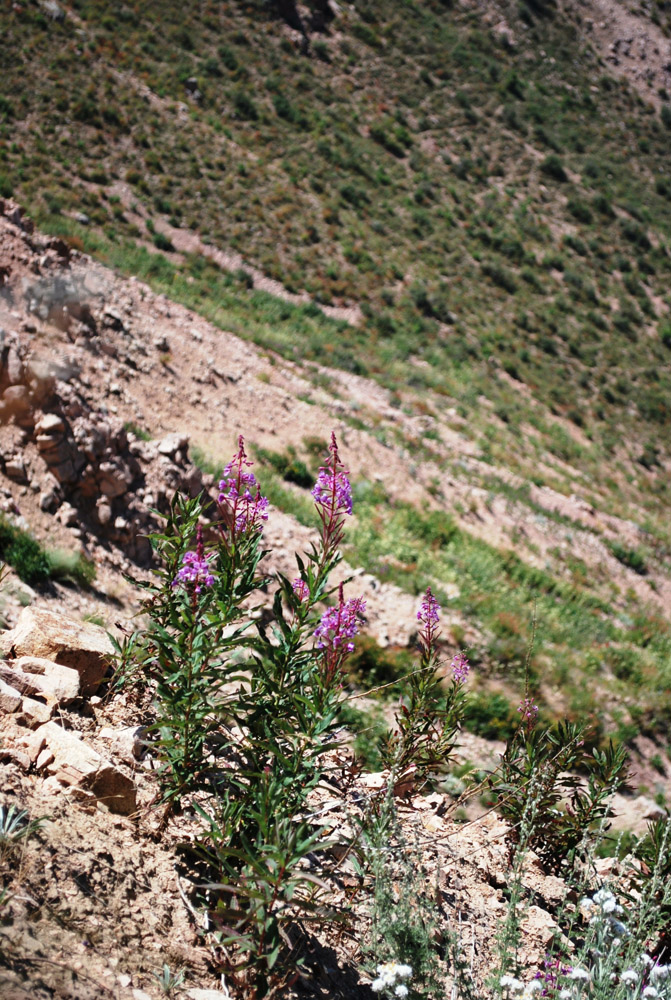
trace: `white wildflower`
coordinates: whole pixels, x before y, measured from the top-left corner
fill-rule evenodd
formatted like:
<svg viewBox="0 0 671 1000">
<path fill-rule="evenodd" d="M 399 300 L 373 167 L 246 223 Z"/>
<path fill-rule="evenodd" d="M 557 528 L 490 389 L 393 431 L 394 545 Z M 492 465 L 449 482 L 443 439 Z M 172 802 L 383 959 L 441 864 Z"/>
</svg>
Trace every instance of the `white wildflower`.
<svg viewBox="0 0 671 1000">
<path fill-rule="evenodd" d="M 559 1000 L 571 1000 L 572 995 L 572 991 L 568 989 L 562 989 L 559 994 Z"/>
<path fill-rule="evenodd" d="M 608 914 L 614 913 L 618 908 L 617 900 L 613 893 L 605 889 L 601 889 L 594 894 L 593 901 L 595 904 L 599 905 L 603 913 Z"/>
<path fill-rule="evenodd" d="M 516 992 L 521 992 L 524 988 L 524 984 L 518 979 L 508 975 L 503 975 L 500 980 L 500 985 L 503 987 Z"/>
<path fill-rule="evenodd" d="M 528 1000 L 534 996 L 535 994 L 543 989 L 543 984 L 540 980 L 536 979 L 528 983 L 524 989 L 522 996 L 523 1000 Z"/>
<path fill-rule="evenodd" d="M 569 974 L 569 978 L 576 980 L 589 980 L 590 976 L 589 972 L 579 967 L 575 967 L 571 969 Z"/>
<path fill-rule="evenodd" d="M 384 980 L 380 978 L 378 978 L 371 983 L 371 989 L 375 992 L 380 992 L 385 988 L 386 984 Z"/>
<path fill-rule="evenodd" d="M 408 996 L 408 987 L 402 984 L 396 986 L 394 992 L 395 996 L 399 997 L 404 998 Z"/>
<path fill-rule="evenodd" d="M 656 988 L 650 985 L 645 987 L 641 995 L 645 998 L 649 998 L 649 1000 L 653 1000 L 659 996 L 659 994 Z"/>
<path fill-rule="evenodd" d="M 396 974 L 399 978 L 406 979 L 412 979 L 412 967 L 408 965 L 402 964 L 398 964 L 396 967 Z"/>
<path fill-rule="evenodd" d="M 621 982 L 633 986 L 638 982 L 638 975 L 636 971 L 632 969 L 628 969 L 621 973 L 620 980 Z"/>
<path fill-rule="evenodd" d="M 669 975 L 671 968 L 669 965 L 654 965 L 650 971 L 650 978 L 655 981 L 666 979 Z"/>
</svg>

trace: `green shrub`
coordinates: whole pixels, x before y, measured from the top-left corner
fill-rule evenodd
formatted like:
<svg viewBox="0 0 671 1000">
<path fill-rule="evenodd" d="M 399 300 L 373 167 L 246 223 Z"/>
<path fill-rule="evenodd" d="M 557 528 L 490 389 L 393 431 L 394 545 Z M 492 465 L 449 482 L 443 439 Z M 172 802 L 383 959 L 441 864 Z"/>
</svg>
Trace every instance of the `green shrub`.
<svg viewBox="0 0 671 1000">
<path fill-rule="evenodd" d="M 259 461 L 271 466 L 282 478 L 303 488 L 308 489 L 314 485 L 314 477 L 303 460 L 297 457 L 295 449 L 290 445 L 285 453 L 281 453 L 266 449 L 258 448 L 256 454 Z"/>
<path fill-rule="evenodd" d="M 583 201 L 576 199 L 570 199 L 567 205 L 568 211 L 580 222 L 586 224 L 592 223 L 593 219 L 592 213 L 588 205 Z"/>
<path fill-rule="evenodd" d="M 161 232 L 155 232 L 153 236 L 153 244 L 160 250 L 166 252 L 173 252 L 175 248 L 171 240 Z"/>
<path fill-rule="evenodd" d="M 22 580 L 30 585 L 43 583 L 49 578 L 51 569 L 48 557 L 41 545 L 27 532 L 13 525 L 4 517 L 0 515 L 0 557 L 4 562 L 13 567 L 17 574 Z"/>
<path fill-rule="evenodd" d="M 259 114 L 256 106 L 252 100 L 245 91 L 237 91 L 234 97 L 234 110 L 237 117 L 243 120 L 254 121 L 258 120 Z"/>
<path fill-rule="evenodd" d="M 561 160 L 557 155 L 551 153 L 542 163 L 540 169 L 545 175 L 559 182 L 566 182 L 568 178 Z"/>
<path fill-rule="evenodd" d="M 647 573 L 647 568 L 644 555 L 638 550 L 629 548 L 616 541 L 612 541 L 607 544 L 611 552 L 619 562 L 632 569 L 637 573 L 643 575 Z"/>
</svg>

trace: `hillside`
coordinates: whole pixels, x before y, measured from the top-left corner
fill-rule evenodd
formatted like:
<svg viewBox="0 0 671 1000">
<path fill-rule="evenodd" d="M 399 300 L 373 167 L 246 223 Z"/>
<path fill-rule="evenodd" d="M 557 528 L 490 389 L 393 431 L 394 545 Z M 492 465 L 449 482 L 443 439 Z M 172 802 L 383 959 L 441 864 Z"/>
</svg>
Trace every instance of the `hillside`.
<svg viewBox="0 0 671 1000">
<path fill-rule="evenodd" d="M 270 508 L 265 571 L 295 574 L 294 552 L 308 553 L 318 526 L 310 493 L 334 431 L 352 481 L 353 511 L 332 583 L 345 582 L 344 599 L 366 599 L 364 626 L 344 681 L 343 743 L 354 748 L 365 771 L 338 789 L 339 809 L 354 809 L 382 771 L 380 738 L 394 718 L 417 644 L 417 604 L 429 586 L 441 605 L 441 654 L 447 664 L 461 649 L 470 659 L 469 701 L 446 783 L 405 801 L 400 842 L 419 827 L 442 840 L 420 855 L 424 871 L 449 870 L 462 908 L 476 926 L 471 968 L 480 991 L 493 962 L 495 923 L 484 900 L 505 898 L 511 831 L 487 812 L 497 797 L 484 785 L 507 740 L 520 730 L 519 706 L 531 692 L 544 726 L 562 719 L 588 726 L 587 748 L 625 745 L 631 756 L 631 788 L 616 795 L 613 823 L 625 839 L 603 851 L 621 853 L 652 817 L 666 815 L 671 795 L 671 535 L 668 518 L 671 459 L 671 5 L 571 0 L 291 2 L 107 4 L 96 0 L 31 0 L 0 7 L 0 554 L 9 565 L 0 585 L 2 624 L 14 628 L 25 608 L 48 608 L 103 625 L 119 639 L 137 624 L 143 591 L 155 567 L 147 538 L 175 492 L 213 497 L 241 433 Z M 46 810 L 75 824 L 91 868 L 101 836 L 125 872 L 137 816 L 148 855 L 132 855 L 147 872 L 136 919 L 162 894 L 182 913 L 169 935 L 170 962 L 189 967 L 188 983 L 214 987 L 221 962 L 198 938 L 172 882 L 171 853 L 191 833 L 196 813 L 157 822 L 154 764 L 112 745 L 111 755 L 137 785 L 139 809 L 124 826 L 46 781 Z M 55 716 L 107 753 L 103 729 L 149 724 L 152 709 L 142 693 L 114 694 L 111 686 L 93 706 L 84 699 Z M 342 985 L 321 952 L 295 996 L 370 996 L 357 946 L 344 935 L 319 939 L 346 972 Z M 3 768 L 13 801 L 39 811 L 43 776 L 20 734 L 44 719 L 3 720 Z M 124 980 L 110 996 L 159 995 L 151 970 L 160 967 L 159 917 L 143 947 L 127 913 L 118 946 Z M 561 910 L 552 876 L 538 860 L 542 877 L 524 871 L 529 910 L 527 967 L 538 966 Z M 102 952 L 120 928 L 88 901 L 72 868 L 68 891 L 87 920 L 102 921 L 88 997 L 111 975 Z M 30 904 L 20 900 L 21 946 L 53 964 L 61 910 L 50 911 L 48 943 L 35 943 Z M 69 963 L 65 979 L 45 977 L 38 996 L 79 996 Z M 49 893 L 37 854 L 27 853 L 27 894 Z M 58 823 L 47 828 L 54 870 L 68 871 Z M 127 888 L 114 877 L 100 882 L 120 912 Z M 11 987 L 23 998 L 30 977 L 13 957 Z M 274 621 L 266 586 L 257 621 Z M 479 855 L 468 868 L 466 821 Z M 76 922 L 68 926 L 72 948 L 84 948 Z M 461 799 L 470 772 L 476 790 Z"/>
<path fill-rule="evenodd" d="M 519 665 L 529 637 L 532 601 L 539 600 L 537 654 L 552 662 L 551 685 L 588 671 L 614 676 L 615 688 L 634 682 L 640 712 L 647 686 L 660 712 L 667 696 L 668 638 L 659 617 L 668 606 L 669 535 L 667 521 L 670 326 L 668 293 L 671 180 L 668 175 L 668 11 L 658 4 L 654 20 L 619 7 L 602 23 L 590 9 L 529 3 L 521 7 L 418 4 L 408 18 L 391 2 L 343 8 L 326 22 L 302 10 L 309 43 L 269 5 L 203 6 L 186 14 L 169 3 L 154 5 L 150 14 L 123 5 L 114 17 L 103 3 L 8 8 L 2 48 L 2 193 L 15 192 L 43 227 L 200 314 L 301 369 L 304 414 L 308 400 L 339 396 L 342 418 L 385 459 L 393 451 L 418 487 L 414 495 L 386 480 L 385 493 L 450 515 L 458 529 L 415 519 L 368 493 L 354 560 L 406 590 L 420 592 L 426 581 L 460 590 L 457 606 L 482 630 L 498 671 Z M 328 426 L 285 419 L 275 442 L 229 422 L 221 446 L 210 430 L 198 442 L 210 460 L 222 461 L 237 431 L 279 453 L 311 436 L 328 438 Z M 633 31 L 632 17 L 646 39 L 647 83 L 636 70 L 617 80 L 634 56 L 612 61 L 617 32 Z M 427 540 L 447 559 L 418 560 Z M 591 698 L 582 692 L 570 711 L 589 711 Z M 493 579 L 506 595 L 488 607 Z"/>
</svg>

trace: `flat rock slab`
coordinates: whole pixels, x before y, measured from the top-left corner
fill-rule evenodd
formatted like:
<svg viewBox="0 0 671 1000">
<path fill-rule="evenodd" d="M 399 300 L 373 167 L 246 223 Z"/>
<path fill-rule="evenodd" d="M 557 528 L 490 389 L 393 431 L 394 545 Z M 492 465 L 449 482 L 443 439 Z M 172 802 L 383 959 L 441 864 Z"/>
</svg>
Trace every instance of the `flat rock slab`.
<svg viewBox="0 0 671 1000">
<path fill-rule="evenodd" d="M 67 704 L 74 700 L 80 693 L 80 674 L 71 668 L 47 659 L 33 656 L 24 656 L 14 660 L 0 662 L 0 678 L 25 695 L 42 695 L 48 703 Z"/>
<path fill-rule="evenodd" d="M 53 760 L 47 766 L 48 772 L 56 777 L 61 784 L 77 786 L 91 793 L 108 807 L 111 812 L 127 814 L 135 810 L 136 802 L 136 790 L 133 781 L 114 765 L 99 754 L 75 733 L 65 730 L 55 722 L 47 722 L 36 731 L 36 737 L 44 739 L 45 746 L 53 755 Z"/>
<path fill-rule="evenodd" d="M 99 626 L 74 619 L 53 611 L 27 606 L 22 612 L 15 628 L 0 635 L 0 649 L 8 658 L 35 657 L 50 660 L 76 671 L 79 676 L 81 693 L 85 696 L 96 692 L 113 659 L 114 649 L 107 632 Z"/>
</svg>

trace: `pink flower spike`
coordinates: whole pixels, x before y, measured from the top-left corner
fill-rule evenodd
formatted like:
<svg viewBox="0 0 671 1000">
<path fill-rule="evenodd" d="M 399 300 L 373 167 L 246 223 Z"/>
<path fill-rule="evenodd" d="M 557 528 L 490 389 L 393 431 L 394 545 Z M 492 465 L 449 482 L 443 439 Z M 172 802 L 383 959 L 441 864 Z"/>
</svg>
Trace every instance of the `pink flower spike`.
<svg viewBox="0 0 671 1000">
<path fill-rule="evenodd" d="M 254 464 L 247 459 L 242 434 L 239 438 L 239 448 L 238 452 L 224 470 L 219 486 L 218 502 L 224 511 L 230 524 L 233 535 L 238 536 L 254 532 L 263 532 L 263 522 L 268 520 L 269 501 L 261 495 L 259 485 L 253 473 L 244 470 Z"/>
<path fill-rule="evenodd" d="M 316 645 L 318 649 L 335 650 L 341 648 L 348 652 L 353 651 L 354 645 L 350 640 L 356 635 L 359 629 L 359 621 L 365 613 L 366 601 L 362 598 L 355 598 L 345 601 L 341 601 L 338 607 L 330 608 L 325 611 L 319 624 L 315 630 L 314 634 L 317 640 Z"/>
<path fill-rule="evenodd" d="M 213 554 L 205 555 L 202 537 L 202 529 L 198 524 L 197 533 L 196 550 L 187 551 L 182 558 L 183 565 L 172 582 L 173 589 L 182 584 L 192 586 L 195 593 L 200 593 L 203 586 L 209 587 L 213 585 L 215 579 L 210 570 L 209 562 Z"/>
<path fill-rule="evenodd" d="M 347 471 L 340 461 L 335 433 L 333 431 L 329 448 L 331 458 L 328 465 L 324 467 L 320 467 L 316 483 L 311 493 L 316 504 L 322 507 L 327 518 L 332 518 L 339 514 L 352 514 L 352 493 Z"/>
<path fill-rule="evenodd" d="M 517 710 L 521 715 L 523 720 L 529 728 L 532 728 L 538 716 L 538 706 L 533 703 L 529 697 L 525 697 L 521 703 Z"/>
<path fill-rule="evenodd" d="M 435 643 L 440 631 L 439 626 L 439 618 L 440 606 L 432 593 L 431 588 L 428 587 L 422 600 L 420 608 L 417 614 L 417 619 L 420 624 L 419 636 L 420 641 L 424 648 L 425 655 L 431 655 L 434 649 Z"/>
<path fill-rule="evenodd" d="M 309 588 L 306 582 L 299 577 L 294 580 L 292 584 L 292 588 L 294 593 L 300 602 L 302 603 L 309 597 Z"/>
<path fill-rule="evenodd" d="M 456 654 L 453 658 L 451 666 L 455 683 L 462 684 L 467 680 L 470 670 L 469 660 L 461 652 Z"/>
</svg>

